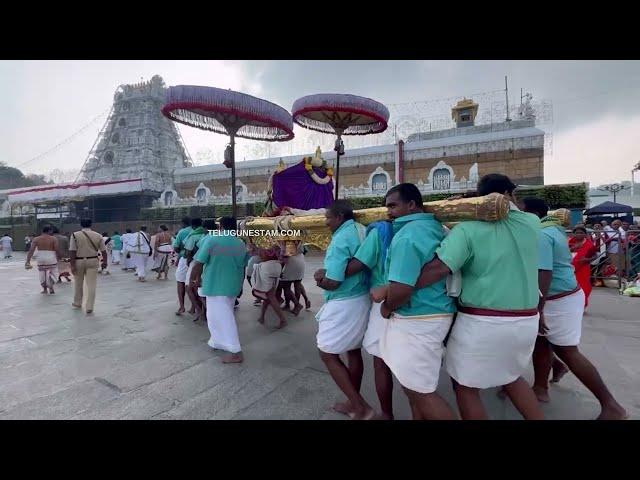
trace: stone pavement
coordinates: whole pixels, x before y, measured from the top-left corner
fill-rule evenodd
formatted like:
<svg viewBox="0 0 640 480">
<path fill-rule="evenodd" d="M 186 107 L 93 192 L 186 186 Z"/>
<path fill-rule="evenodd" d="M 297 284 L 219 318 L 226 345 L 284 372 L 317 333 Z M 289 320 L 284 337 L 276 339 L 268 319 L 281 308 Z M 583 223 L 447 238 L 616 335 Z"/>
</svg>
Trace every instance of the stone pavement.
<svg viewBox="0 0 640 480">
<path fill-rule="evenodd" d="M 311 277 L 322 261 L 321 255 L 308 255 L 305 285 L 312 301 L 312 312 L 302 312 L 297 319 L 288 314 L 289 326 L 280 332 L 257 324 L 258 313 L 247 287 L 236 314 L 245 358 L 244 364 L 222 365 L 219 354 L 207 347 L 208 329 L 186 317 L 176 317 L 175 281 L 156 281 L 152 275 L 144 284 L 135 281 L 134 275 L 111 265 L 111 275 L 99 277 L 95 313 L 92 317 L 71 308 L 72 284 L 58 285 L 55 296 L 40 295 L 36 270 L 24 270 L 24 253 L 16 252 L 12 260 L 0 260 L 0 285 L 2 289 L 0 323 L 0 419 L 345 419 L 329 409 L 341 397 L 319 358 L 315 346 L 316 323 L 313 315 L 321 304 L 321 293 Z M 613 392 L 633 417 L 640 420 L 640 300 L 620 296 L 614 290 L 596 289 L 592 295 L 590 310 L 584 321 L 583 350 L 594 363 Z M 590 419 L 598 415 L 598 404 L 570 373 L 558 385 L 551 388 L 552 403 L 543 406 L 549 419 Z M 494 388 L 482 394 L 492 419 L 515 419 L 520 418 L 510 402 L 497 399 Z M 374 407 L 378 406 L 373 384 L 372 359 L 366 354 L 363 393 Z M 405 396 L 396 382 L 394 396 L 396 419 L 406 419 L 411 416 Z M 456 406 L 449 379 L 442 373 L 438 390 L 452 406 Z M 266 324 L 276 324 L 271 311 Z"/>
</svg>

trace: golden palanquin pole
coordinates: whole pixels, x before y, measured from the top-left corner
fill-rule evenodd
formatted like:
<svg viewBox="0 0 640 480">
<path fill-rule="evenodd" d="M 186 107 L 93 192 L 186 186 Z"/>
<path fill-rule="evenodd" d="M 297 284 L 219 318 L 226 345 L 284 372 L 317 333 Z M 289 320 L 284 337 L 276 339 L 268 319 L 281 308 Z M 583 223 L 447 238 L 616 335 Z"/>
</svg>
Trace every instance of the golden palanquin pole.
<svg viewBox="0 0 640 480">
<path fill-rule="evenodd" d="M 284 241 L 286 254 L 294 253 L 295 241 L 298 240 L 326 251 L 331 239 L 331 232 L 325 224 L 325 215 L 310 215 L 306 216 L 288 215 L 279 217 L 263 217 L 250 219 L 241 227 L 246 230 L 301 230 L 301 237 L 294 237 L 283 235 L 253 237 L 252 241 L 259 247 L 271 247 L 278 241 Z M 507 217 L 509 209 L 509 201 L 504 195 L 493 193 L 486 196 L 462 199 L 427 202 L 423 203 L 425 212 L 434 214 L 435 218 L 446 225 L 450 226 L 461 221 L 477 220 L 486 221 L 497 221 Z M 388 219 L 386 207 L 360 209 L 354 211 L 355 220 L 365 226 L 376 221 Z"/>
</svg>

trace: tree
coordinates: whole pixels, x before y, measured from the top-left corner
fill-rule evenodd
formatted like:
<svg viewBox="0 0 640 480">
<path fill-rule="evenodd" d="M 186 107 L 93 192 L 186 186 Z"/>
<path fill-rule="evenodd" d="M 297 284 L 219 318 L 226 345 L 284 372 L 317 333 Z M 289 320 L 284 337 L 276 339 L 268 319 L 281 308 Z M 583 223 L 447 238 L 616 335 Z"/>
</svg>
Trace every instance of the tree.
<svg viewBox="0 0 640 480">
<path fill-rule="evenodd" d="M 8 166 L 3 162 L 0 161 L 0 189 L 9 189 L 33 186 L 52 183 L 46 180 L 44 175 L 32 174 L 25 176 L 22 171 L 17 168 Z"/>
</svg>

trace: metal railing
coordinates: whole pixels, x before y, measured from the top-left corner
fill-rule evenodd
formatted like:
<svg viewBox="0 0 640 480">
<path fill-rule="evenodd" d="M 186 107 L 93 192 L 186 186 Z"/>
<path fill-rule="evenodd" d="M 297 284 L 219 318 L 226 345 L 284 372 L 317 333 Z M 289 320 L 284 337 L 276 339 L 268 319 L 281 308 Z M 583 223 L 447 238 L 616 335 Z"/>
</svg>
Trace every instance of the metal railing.
<svg viewBox="0 0 640 480">
<path fill-rule="evenodd" d="M 621 291 L 626 287 L 627 282 L 633 281 L 640 272 L 640 231 L 629 230 L 623 234 L 617 231 L 594 231 L 589 233 L 588 237 L 596 247 L 596 256 L 591 262 L 591 278 L 593 286 L 605 286 L 617 289 Z M 569 231 L 569 238 L 573 237 L 573 233 Z"/>
</svg>

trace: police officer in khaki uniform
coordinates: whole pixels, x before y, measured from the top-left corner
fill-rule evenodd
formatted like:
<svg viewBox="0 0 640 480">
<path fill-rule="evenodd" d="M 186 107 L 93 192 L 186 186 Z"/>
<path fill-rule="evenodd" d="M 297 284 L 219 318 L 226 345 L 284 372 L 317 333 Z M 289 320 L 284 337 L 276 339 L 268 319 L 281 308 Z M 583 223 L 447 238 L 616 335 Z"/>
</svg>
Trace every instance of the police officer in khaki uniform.
<svg viewBox="0 0 640 480">
<path fill-rule="evenodd" d="M 72 306 L 75 308 L 82 308 L 83 294 L 83 287 L 86 279 L 86 313 L 91 315 L 94 307 L 98 269 L 99 264 L 98 257 L 99 251 L 102 255 L 102 268 L 107 268 L 107 255 L 106 248 L 102 235 L 90 229 L 92 222 L 90 219 L 81 219 L 82 230 L 72 233 L 69 246 L 71 271 L 76 278 L 74 293 L 74 300 Z"/>
</svg>

